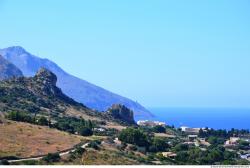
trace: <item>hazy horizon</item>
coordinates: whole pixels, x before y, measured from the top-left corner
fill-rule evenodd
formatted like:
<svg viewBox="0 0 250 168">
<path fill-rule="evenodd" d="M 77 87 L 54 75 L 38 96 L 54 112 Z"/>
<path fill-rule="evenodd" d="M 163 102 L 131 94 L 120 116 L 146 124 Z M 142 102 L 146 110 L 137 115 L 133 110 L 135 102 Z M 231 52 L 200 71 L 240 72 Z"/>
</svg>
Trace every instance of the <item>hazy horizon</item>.
<svg viewBox="0 0 250 168">
<path fill-rule="evenodd" d="M 211 108 L 250 108 L 250 20 L 249 1 L 198 1 L 156 1 L 152 2 L 148 1 L 98 1 L 94 2 L 78 1 L 60 3 L 60 1 L 32 1 L 28 0 L 20 1 L 1 0 L 0 5 L 0 16 L 2 23 L 0 34 L 0 48 L 15 46 L 21 46 L 34 55 L 52 60 L 67 72 L 73 75 L 99 86 L 139 102 L 146 107 Z"/>
</svg>

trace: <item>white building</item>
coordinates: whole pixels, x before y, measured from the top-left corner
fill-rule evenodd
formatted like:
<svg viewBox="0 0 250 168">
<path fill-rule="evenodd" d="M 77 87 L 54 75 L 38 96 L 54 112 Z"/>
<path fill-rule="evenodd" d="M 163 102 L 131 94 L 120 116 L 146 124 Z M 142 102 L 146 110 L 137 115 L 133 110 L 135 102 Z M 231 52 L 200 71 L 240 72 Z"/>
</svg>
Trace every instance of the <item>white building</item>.
<svg viewBox="0 0 250 168">
<path fill-rule="evenodd" d="M 181 127 L 180 127 L 183 132 L 188 133 L 194 134 L 198 134 L 201 128 L 192 128 L 184 126 L 183 126 Z"/>
<path fill-rule="evenodd" d="M 226 147 L 227 146 L 236 145 L 240 139 L 239 137 L 230 137 L 230 139 L 225 142 Z"/>
<path fill-rule="evenodd" d="M 166 123 L 165 122 L 155 121 L 144 120 L 140 120 L 136 123 L 140 126 L 153 126 L 151 127 L 158 126 L 166 126 Z"/>
</svg>

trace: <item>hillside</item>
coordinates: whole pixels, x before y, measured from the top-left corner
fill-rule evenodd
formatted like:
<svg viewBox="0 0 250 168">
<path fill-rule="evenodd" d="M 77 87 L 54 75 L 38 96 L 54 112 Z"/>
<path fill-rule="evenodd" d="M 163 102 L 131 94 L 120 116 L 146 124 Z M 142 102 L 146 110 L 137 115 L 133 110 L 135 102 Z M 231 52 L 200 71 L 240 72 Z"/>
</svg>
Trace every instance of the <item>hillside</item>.
<svg viewBox="0 0 250 168">
<path fill-rule="evenodd" d="M 134 124 L 133 111 L 130 110 L 124 107 L 122 110 L 116 111 L 112 113 L 106 112 L 100 113 L 89 108 L 82 104 L 77 102 L 70 98 L 61 91 L 61 89 L 56 86 L 57 78 L 55 74 L 45 68 L 41 68 L 34 77 L 24 77 L 14 78 L 6 80 L 0 82 L 0 115 L 16 112 L 28 114 L 29 118 L 33 116 L 34 117 L 37 115 L 44 115 L 48 118 L 53 120 L 61 117 L 65 117 L 82 118 L 86 120 L 91 120 L 100 122 L 104 122 L 112 125 L 114 124 L 119 126 L 120 124 L 125 125 Z M 130 112 L 127 114 L 125 113 Z"/>
<path fill-rule="evenodd" d="M 18 77 L 22 76 L 22 72 L 14 65 L 5 59 L 0 55 L 0 80 L 8 79 L 9 78 L 14 77 Z"/>
<path fill-rule="evenodd" d="M 19 111 L 23 111 L 31 113 L 38 113 L 54 115 L 65 115 L 66 110 L 70 107 L 74 108 L 78 107 L 85 112 L 91 112 L 89 109 L 79 103 L 76 102 L 72 99 L 63 94 L 61 90 L 55 85 L 57 80 L 57 78 L 54 74 L 49 71 L 45 69 L 40 69 L 34 77 L 27 78 L 23 77 L 10 79 L 0 82 L 0 96 L 1 94 L 0 100 L 1 104 L 0 105 L 0 111 L 2 112 Z"/>
<path fill-rule="evenodd" d="M 138 103 L 129 99 L 116 94 L 97 86 L 69 74 L 63 70 L 53 62 L 47 59 L 43 59 L 35 56 L 31 54 L 26 51 L 21 47 L 11 47 L 0 50 L 0 54 L 7 60 L 15 65 L 23 72 L 24 76 L 30 77 L 35 75 L 36 72 L 42 67 L 46 68 L 55 73 L 58 78 L 57 86 L 62 89 L 65 94 L 77 101 L 80 102 L 93 109 L 96 109 L 100 111 L 104 111 L 108 109 L 112 104 L 122 104 L 134 111 L 136 116 L 152 117 L 152 115 L 149 111 Z"/>
<path fill-rule="evenodd" d="M 4 157 L 13 156 L 22 158 L 41 155 L 45 155 L 50 152 L 55 152 L 65 150 L 71 148 L 75 145 L 81 142 L 84 138 L 79 136 L 69 134 L 65 132 L 59 131 L 55 129 L 51 129 L 47 127 L 39 126 L 26 123 L 16 122 L 11 121 L 7 121 L 0 125 L 0 158 Z"/>
</svg>

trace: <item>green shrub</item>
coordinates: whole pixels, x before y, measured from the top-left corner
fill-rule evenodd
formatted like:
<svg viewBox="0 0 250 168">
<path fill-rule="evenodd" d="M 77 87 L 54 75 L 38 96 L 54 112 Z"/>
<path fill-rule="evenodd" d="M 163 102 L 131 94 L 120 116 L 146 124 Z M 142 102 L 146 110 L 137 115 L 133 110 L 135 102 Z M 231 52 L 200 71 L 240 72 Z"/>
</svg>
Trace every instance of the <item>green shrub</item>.
<svg viewBox="0 0 250 168">
<path fill-rule="evenodd" d="M 90 148 L 92 148 L 96 150 L 99 150 L 98 142 L 94 141 L 91 141 L 88 146 Z"/>
<path fill-rule="evenodd" d="M 0 165 L 9 165 L 9 162 L 8 161 L 4 159 L 5 160 L 0 160 Z"/>
<path fill-rule="evenodd" d="M 86 127 L 81 127 L 80 129 L 79 127 L 78 133 L 83 136 L 92 136 L 93 134 L 93 132 L 90 128 Z"/>
<path fill-rule="evenodd" d="M 48 162 L 56 162 L 60 161 L 61 157 L 60 157 L 59 153 L 55 153 L 51 154 L 53 153 L 48 153 L 48 155 L 42 158 L 44 159 L 41 160 Z"/>
</svg>

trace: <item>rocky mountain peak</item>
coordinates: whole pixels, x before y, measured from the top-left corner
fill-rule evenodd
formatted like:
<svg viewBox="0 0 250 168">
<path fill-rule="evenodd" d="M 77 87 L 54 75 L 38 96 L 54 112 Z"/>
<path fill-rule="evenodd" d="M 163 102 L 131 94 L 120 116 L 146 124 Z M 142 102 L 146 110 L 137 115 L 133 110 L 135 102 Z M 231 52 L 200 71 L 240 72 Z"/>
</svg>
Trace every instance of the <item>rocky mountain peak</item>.
<svg viewBox="0 0 250 168">
<path fill-rule="evenodd" d="M 126 123 L 131 124 L 135 124 L 134 117 L 134 112 L 125 106 L 121 104 L 113 104 L 107 111 L 107 113 L 113 117 L 114 118 L 125 122 Z"/>
<path fill-rule="evenodd" d="M 11 46 L 13 47 L 9 47 L 8 49 L 13 52 L 18 53 L 25 53 L 26 51 L 23 47 L 19 46 Z"/>
<path fill-rule="evenodd" d="M 42 68 L 36 73 L 35 78 L 36 80 L 46 85 L 54 85 L 55 87 L 57 80 L 57 79 L 56 75 L 47 69 L 46 68 Z"/>
</svg>

